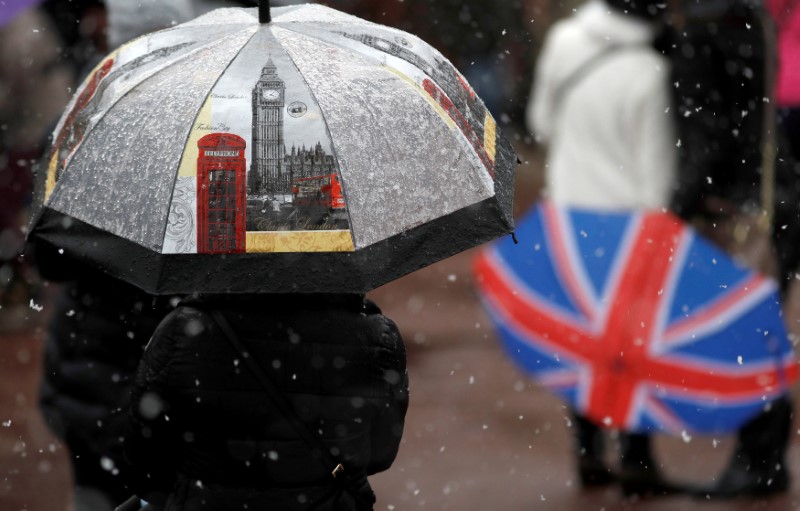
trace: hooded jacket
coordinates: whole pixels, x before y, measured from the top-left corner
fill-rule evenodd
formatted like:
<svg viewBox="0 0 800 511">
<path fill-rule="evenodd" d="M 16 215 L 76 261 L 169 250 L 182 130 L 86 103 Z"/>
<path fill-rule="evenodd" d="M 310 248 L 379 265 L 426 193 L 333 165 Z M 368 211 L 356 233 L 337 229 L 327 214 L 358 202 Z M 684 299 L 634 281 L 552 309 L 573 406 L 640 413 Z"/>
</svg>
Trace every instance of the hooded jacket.
<svg viewBox="0 0 800 511">
<path fill-rule="evenodd" d="M 130 481 L 132 489 L 146 500 L 164 505 L 164 510 L 291 509 L 340 510 L 358 509 L 352 493 L 337 485 L 329 470 L 313 453 L 314 447 L 305 443 L 251 373 L 210 312 L 221 311 L 247 350 L 308 429 L 319 437 L 350 475 L 369 475 L 388 469 L 397 454 L 408 404 L 405 350 L 397 327 L 376 306 L 359 296 L 261 296 L 207 298 L 186 303 L 167 316 L 157 329 L 139 367 L 133 393 L 124 450 L 134 476 Z"/>
<path fill-rule="evenodd" d="M 657 31 L 652 24 L 632 15 L 625 15 L 596 0 L 591 0 L 570 17 L 552 25 L 540 54 L 527 115 L 528 124 L 540 142 L 547 143 L 546 192 L 553 201 L 563 205 L 605 208 L 663 207 L 667 205 L 675 172 L 675 146 L 677 142 L 669 110 L 668 61 L 651 47 Z"/>
</svg>

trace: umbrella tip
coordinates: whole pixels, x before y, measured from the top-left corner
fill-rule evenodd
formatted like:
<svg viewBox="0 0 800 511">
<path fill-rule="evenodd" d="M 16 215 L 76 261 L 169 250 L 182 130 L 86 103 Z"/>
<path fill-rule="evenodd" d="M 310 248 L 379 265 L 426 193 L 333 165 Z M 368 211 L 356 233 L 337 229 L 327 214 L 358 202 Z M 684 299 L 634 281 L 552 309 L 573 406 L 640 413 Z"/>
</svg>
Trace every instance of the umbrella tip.
<svg viewBox="0 0 800 511">
<path fill-rule="evenodd" d="M 269 0 L 259 0 L 259 22 L 263 24 L 271 22 L 270 5 Z"/>
<path fill-rule="evenodd" d="M 511 233 L 512 239 L 515 245 L 519 243 L 514 230 Z"/>
</svg>

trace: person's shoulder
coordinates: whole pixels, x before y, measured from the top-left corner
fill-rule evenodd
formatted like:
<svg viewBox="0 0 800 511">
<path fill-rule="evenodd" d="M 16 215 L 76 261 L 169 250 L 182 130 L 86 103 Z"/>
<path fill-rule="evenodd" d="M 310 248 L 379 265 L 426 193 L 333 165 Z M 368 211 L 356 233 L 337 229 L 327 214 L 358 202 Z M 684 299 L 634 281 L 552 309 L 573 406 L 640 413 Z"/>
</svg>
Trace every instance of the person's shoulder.
<svg viewBox="0 0 800 511">
<path fill-rule="evenodd" d="M 364 324 L 368 326 L 372 343 L 383 348 L 393 350 L 404 350 L 404 346 L 400 330 L 394 321 L 377 309 L 377 311 L 369 313 L 366 312 L 362 314 Z"/>
<path fill-rule="evenodd" d="M 171 323 L 183 323 L 189 321 L 208 318 L 209 314 L 205 311 L 193 305 L 179 304 L 164 318 L 164 322 Z"/>
<path fill-rule="evenodd" d="M 319 326 L 336 324 L 339 328 L 332 328 L 329 332 L 329 338 L 349 344 L 390 347 L 394 349 L 398 343 L 402 343 L 398 327 L 395 322 L 385 315 L 378 304 L 371 300 L 362 296 L 352 296 L 341 302 L 336 306 L 327 309 L 324 314 L 325 320 Z M 358 334 L 353 336 L 353 331 Z"/>
<path fill-rule="evenodd" d="M 178 305 L 175 309 L 165 316 L 156 329 L 154 337 L 161 339 L 170 339 L 175 343 L 179 343 L 183 340 L 189 339 L 197 336 L 207 331 L 212 321 L 211 316 L 204 310 L 188 305 Z"/>
<path fill-rule="evenodd" d="M 629 49 L 619 62 L 627 64 L 627 68 L 631 74 L 635 74 L 637 80 L 631 80 L 631 91 L 639 90 L 644 93 L 652 93 L 654 89 L 665 90 L 669 87 L 671 65 L 669 59 L 664 55 L 650 46 L 643 45 L 640 47 L 633 47 Z"/>
<path fill-rule="evenodd" d="M 572 17 L 563 18 L 556 21 L 551 25 L 545 37 L 546 45 L 553 47 L 560 47 L 586 39 L 586 33 L 582 26 L 573 15 Z"/>
<path fill-rule="evenodd" d="M 656 75 L 662 75 L 668 72 L 670 65 L 669 58 L 648 44 L 643 43 L 641 44 L 622 45 L 618 48 L 620 52 L 619 61 L 623 62 L 626 61 L 637 67 L 637 70 L 647 74 Z"/>
<path fill-rule="evenodd" d="M 582 56 L 591 51 L 597 47 L 597 41 L 591 38 L 587 32 L 583 23 L 579 23 L 575 16 L 573 16 L 556 21 L 549 29 L 545 37 L 539 59 L 540 63 L 537 71 L 551 77 L 557 77 L 571 69 L 576 63 L 580 61 Z"/>
</svg>

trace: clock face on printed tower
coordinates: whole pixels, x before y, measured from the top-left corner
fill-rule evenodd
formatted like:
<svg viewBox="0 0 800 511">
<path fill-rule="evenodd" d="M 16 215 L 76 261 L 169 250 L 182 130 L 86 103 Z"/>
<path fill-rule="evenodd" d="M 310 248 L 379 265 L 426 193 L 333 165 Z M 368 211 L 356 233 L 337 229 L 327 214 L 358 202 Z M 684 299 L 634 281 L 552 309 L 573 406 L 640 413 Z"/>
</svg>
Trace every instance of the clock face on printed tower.
<svg viewBox="0 0 800 511">
<path fill-rule="evenodd" d="M 282 176 L 281 167 L 285 151 L 283 136 L 283 112 L 285 104 L 285 82 L 277 75 L 277 69 L 270 57 L 252 91 L 252 153 L 249 186 L 249 194 L 260 194 L 289 193 L 290 187 L 288 176 Z"/>
</svg>

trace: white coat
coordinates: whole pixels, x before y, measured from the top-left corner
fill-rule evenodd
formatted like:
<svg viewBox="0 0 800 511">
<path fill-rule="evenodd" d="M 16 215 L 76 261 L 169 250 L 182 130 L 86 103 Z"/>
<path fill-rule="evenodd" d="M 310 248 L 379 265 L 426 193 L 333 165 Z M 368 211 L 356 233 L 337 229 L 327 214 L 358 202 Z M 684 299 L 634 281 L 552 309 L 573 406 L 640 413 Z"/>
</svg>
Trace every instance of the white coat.
<svg viewBox="0 0 800 511">
<path fill-rule="evenodd" d="M 668 61 L 652 47 L 654 28 L 644 20 L 615 11 L 599 0 L 591 0 L 569 18 L 558 22 L 551 28 L 539 58 L 531 99 L 528 105 L 527 122 L 539 141 L 548 145 L 547 167 L 545 171 L 546 195 L 558 204 L 603 209 L 666 208 L 672 192 L 677 158 L 677 141 L 670 105 Z M 618 45 L 615 50 L 563 92 L 560 103 L 556 104 L 565 80 L 577 69 L 610 45 Z"/>
</svg>

